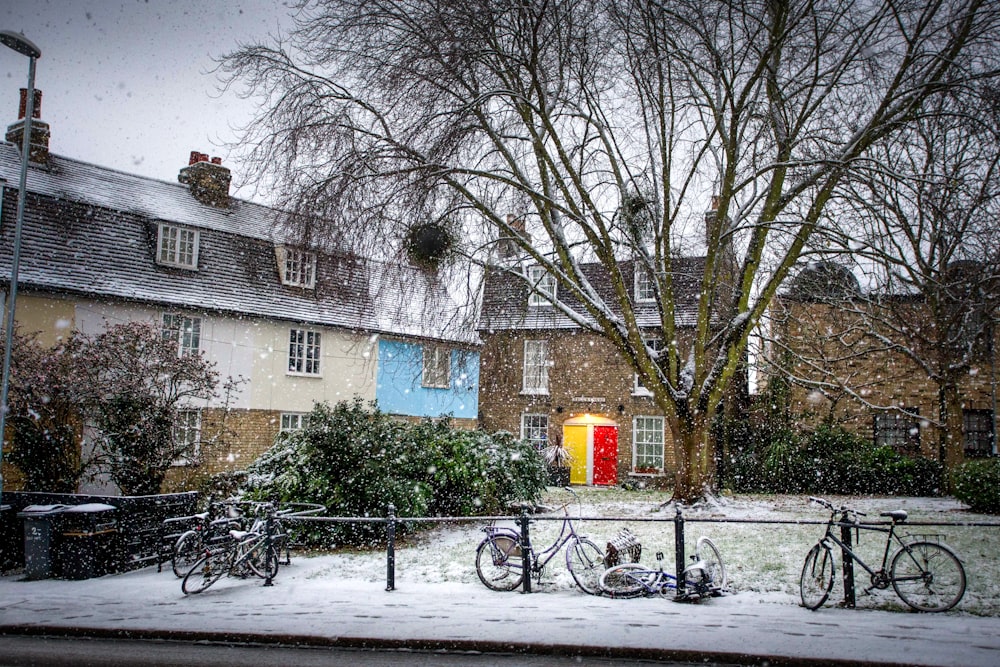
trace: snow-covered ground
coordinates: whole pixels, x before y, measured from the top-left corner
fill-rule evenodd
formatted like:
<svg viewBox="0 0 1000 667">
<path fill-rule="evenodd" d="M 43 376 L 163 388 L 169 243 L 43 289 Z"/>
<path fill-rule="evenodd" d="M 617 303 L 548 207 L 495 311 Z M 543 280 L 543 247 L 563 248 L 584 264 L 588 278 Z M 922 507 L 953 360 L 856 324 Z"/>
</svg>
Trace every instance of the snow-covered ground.
<svg viewBox="0 0 1000 667">
<path fill-rule="evenodd" d="M 712 537 L 728 563 L 733 594 L 689 605 L 661 599 L 620 600 L 586 595 L 577 590 L 558 555 L 532 595 L 489 591 L 477 580 L 473 554 L 481 536 L 478 522 L 444 526 L 406 538 L 396 552 L 396 590 L 387 593 L 385 551 L 294 554 L 292 564 L 281 569 L 273 587 L 264 588 L 259 580 L 223 579 L 200 595 L 184 596 L 173 573 L 152 568 L 82 581 L 27 581 L 16 573 L 0 577 L 0 635 L 9 632 L 71 632 L 116 637 L 150 637 L 490 651 L 543 651 L 576 654 L 740 661 L 746 656 L 782 658 L 782 664 L 852 660 L 873 664 L 993 667 L 1000 663 L 997 563 L 1000 528 L 937 528 L 964 558 L 969 580 L 968 592 L 956 610 L 941 614 L 908 613 L 889 590 L 863 597 L 859 578 L 857 610 L 836 607 L 843 594 L 838 586 L 828 607 L 812 613 L 798 606 L 797 584 L 802 559 L 823 528 L 817 525 L 736 523 L 722 520 L 822 520 L 824 512 L 801 496 L 725 498 L 709 506 L 684 509 L 688 551 L 701 533 Z M 626 525 L 643 543 L 643 562 L 652 563 L 656 550 L 673 557 L 673 507 L 662 507 L 664 495 L 581 488 L 582 516 L 612 519 L 585 521 L 582 527 L 600 545 Z M 875 515 L 881 510 L 904 508 L 918 521 L 987 522 L 992 518 L 967 513 L 952 499 L 830 498 Z M 559 522 L 537 521 L 532 527 L 534 545 L 543 547 L 558 529 Z M 874 554 L 881 548 L 876 537 L 862 537 L 861 546 Z M 555 489 L 545 504 L 555 506 L 569 495 Z"/>
</svg>

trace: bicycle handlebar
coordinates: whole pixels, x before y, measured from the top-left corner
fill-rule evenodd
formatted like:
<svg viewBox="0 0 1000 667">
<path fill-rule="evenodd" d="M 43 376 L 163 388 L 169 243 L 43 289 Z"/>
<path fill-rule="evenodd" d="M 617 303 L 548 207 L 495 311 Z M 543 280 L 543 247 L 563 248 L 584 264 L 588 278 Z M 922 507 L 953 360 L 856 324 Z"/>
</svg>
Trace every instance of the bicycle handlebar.
<svg viewBox="0 0 1000 667">
<path fill-rule="evenodd" d="M 867 514 L 861 511 L 855 510 L 843 505 L 838 508 L 824 499 L 810 496 L 809 499 L 810 501 L 821 505 L 834 513 L 851 514 L 857 517 L 863 516 L 867 516 Z"/>
</svg>

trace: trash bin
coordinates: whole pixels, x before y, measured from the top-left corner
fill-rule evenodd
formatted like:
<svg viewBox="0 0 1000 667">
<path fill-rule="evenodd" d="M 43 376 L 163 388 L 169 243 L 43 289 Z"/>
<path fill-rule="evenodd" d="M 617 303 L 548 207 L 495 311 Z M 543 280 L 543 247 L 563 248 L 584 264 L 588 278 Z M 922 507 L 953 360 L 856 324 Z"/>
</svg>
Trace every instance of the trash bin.
<svg viewBox="0 0 1000 667">
<path fill-rule="evenodd" d="M 57 504 L 53 505 L 28 505 L 17 516 L 23 520 L 24 532 L 25 577 L 30 580 L 49 578 L 57 574 L 56 550 L 59 530 L 58 525 L 62 515 L 69 506 Z"/>
<path fill-rule="evenodd" d="M 65 508 L 60 525 L 59 570 L 62 577 L 68 579 L 87 579 L 107 574 L 113 569 L 117 523 L 114 514 L 117 508 L 103 503 L 88 503 Z"/>
</svg>

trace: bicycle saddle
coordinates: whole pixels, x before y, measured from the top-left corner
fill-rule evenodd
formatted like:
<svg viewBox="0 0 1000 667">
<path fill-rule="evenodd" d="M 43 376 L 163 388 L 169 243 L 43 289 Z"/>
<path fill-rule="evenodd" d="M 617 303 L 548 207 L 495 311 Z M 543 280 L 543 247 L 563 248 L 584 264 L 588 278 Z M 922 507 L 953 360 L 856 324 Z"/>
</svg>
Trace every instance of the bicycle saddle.
<svg viewBox="0 0 1000 667">
<path fill-rule="evenodd" d="M 902 522 L 907 519 L 908 513 L 904 510 L 895 510 L 891 511 L 881 512 L 879 516 L 891 518 L 893 522 Z"/>
</svg>

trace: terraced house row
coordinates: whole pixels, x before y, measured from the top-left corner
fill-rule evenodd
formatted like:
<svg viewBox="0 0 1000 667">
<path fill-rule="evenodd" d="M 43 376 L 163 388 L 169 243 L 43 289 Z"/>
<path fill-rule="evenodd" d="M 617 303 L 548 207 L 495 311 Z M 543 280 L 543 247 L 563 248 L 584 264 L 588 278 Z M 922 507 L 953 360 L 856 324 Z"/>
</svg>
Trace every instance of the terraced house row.
<svg viewBox="0 0 1000 667">
<path fill-rule="evenodd" d="M 174 436 L 203 444 L 197 456 L 171 470 L 165 491 L 189 488 L 212 473 L 241 469 L 268 448 L 281 431 L 300 428 L 314 404 L 360 397 L 403 419 L 452 417 L 459 427 L 508 430 L 541 446 L 560 441 L 572 452 L 571 483 L 611 486 L 628 480 L 667 483 L 675 467 L 668 420 L 619 353 L 605 339 L 583 332 L 551 305 L 561 296 L 553 278 L 498 251 L 498 269 L 487 271 L 477 326 L 468 326 L 436 274 L 407 264 L 376 262 L 300 236 L 283 212 L 230 196 L 231 173 L 219 160 L 194 150 L 179 169 L 177 182 L 165 182 L 61 157 L 49 151 L 50 129 L 41 119 L 34 121 L 16 317 L 21 332 L 37 332 L 49 344 L 75 330 L 93 335 L 112 324 L 139 320 L 153 323 L 178 344 L 178 354 L 203 353 L 223 376 L 244 378 L 228 405 L 226 426 L 233 436 L 216 442 L 224 407 L 220 399 L 186 406 L 178 416 Z M 924 376 L 906 360 L 884 353 L 850 358 L 851 373 L 866 376 L 868 394 L 879 399 L 854 404 L 848 395 L 838 405 L 852 429 L 907 452 L 938 458 L 934 420 L 937 397 Z M 962 384 L 968 456 L 995 455 L 996 342 Z M 12 123 L 0 148 L 2 215 L 0 222 L 0 282 L 9 285 L 23 120 Z M 778 306 L 794 313 L 780 334 L 788 347 L 813 345 L 816 337 L 802 340 L 803 323 L 818 313 L 828 322 L 843 322 L 838 307 L 787 293 Z M 681 329 L 693 325 L 704 257 L 686 257 L 674 261 Z M 623 273 L 634 276 L 633 298 L 652 345 L 657 344 L 657 306 L 649 279 L 624 261 Z M 808 389 L 793 392 L 795 409 L 816 409 Z M 599 273 L 584 265 L 595 290 L 610 289 Z M 17 475 L 4 459 L 5 488 L 16 488 Z"/>
</svg>

